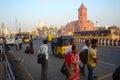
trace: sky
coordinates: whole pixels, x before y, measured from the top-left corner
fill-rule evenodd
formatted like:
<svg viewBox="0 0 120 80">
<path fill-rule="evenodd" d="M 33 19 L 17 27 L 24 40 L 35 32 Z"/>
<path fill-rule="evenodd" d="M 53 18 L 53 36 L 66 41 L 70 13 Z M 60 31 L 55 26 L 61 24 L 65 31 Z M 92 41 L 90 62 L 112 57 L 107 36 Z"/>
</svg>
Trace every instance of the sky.
<svg viewBox="0 0 120 80">
<path fill-rule="evenodd" d="M 95 23 L 97 20 L 98 22 L 97 24 L 101 26 L 106 25 L 111 25 L 120 26 L 120 0 L 0 0 L 0 28 L 2 23 L 4 22 L 6 27 L 11 31 L 16 31 L 15 15 L 17 18 L 17 20 L 20 25 L 21 29 L 25 30 L 26 31 L 39 26 L 40 21 L 43 21 L 44 23 L 44 25 L 54 25 L 63 26 L 72 21 L 77 20 L 78 20 L 78 9 L 82 3 L 87 7 L 88 13 L 88 20 L 92 20 Z"/>
</svg>

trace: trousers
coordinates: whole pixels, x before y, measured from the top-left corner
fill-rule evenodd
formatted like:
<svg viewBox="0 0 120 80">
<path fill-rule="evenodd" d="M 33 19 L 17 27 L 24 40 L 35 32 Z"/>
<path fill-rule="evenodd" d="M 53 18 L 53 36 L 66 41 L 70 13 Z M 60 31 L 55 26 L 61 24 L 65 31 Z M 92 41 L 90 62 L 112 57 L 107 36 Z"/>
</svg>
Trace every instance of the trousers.
<svg viewBox="0 0 120 80">
<path fill-rule="evenodd" d="M 49 80 L 47 79 L 48 73 L 48 60 L 47 60 L 42 64 L 41 65 L 41 80 Z"/>
</svg>

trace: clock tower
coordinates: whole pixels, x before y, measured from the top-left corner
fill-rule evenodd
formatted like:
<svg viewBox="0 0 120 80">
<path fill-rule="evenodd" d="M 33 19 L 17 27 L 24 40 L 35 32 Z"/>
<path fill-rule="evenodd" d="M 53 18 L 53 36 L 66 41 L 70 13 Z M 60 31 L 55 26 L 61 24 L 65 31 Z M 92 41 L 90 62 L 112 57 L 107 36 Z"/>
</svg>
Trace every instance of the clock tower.
<svg viewBox="0 0 120 80">
<path fill-rule="evenodd" d="M 83 2 L 78 10 L 78 19 L 79 31 L 86 30 L 87 30 L 87 24 L 86 26 L 87 22 L 87 9 L 84 5 Z"/>
</svg>

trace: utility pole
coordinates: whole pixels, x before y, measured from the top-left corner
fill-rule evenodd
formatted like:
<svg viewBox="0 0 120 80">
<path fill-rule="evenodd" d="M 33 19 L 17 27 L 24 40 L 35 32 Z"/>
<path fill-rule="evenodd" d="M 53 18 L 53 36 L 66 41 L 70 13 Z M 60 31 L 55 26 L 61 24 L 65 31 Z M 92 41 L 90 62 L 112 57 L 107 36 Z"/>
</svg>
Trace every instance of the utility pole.
<svg viewBox="0 0 120 80">
<path fill-rule="evenodd" d="M 21 23 L 19 21 L 19 33 L 21 33 Z"/>
<path fill-rule="evenodd" d="M 16 28 L 16 32 L 18 32 L 18 25 L 17 16 L 15 16 L 15 20 Z"/>
<path fill-rule="evenodd" d="M 2 27 L 1 32 L 2 36 L 4 36 L 4 29 L 5 25 L 6 24 L 2 23 Z"/>
</svg>

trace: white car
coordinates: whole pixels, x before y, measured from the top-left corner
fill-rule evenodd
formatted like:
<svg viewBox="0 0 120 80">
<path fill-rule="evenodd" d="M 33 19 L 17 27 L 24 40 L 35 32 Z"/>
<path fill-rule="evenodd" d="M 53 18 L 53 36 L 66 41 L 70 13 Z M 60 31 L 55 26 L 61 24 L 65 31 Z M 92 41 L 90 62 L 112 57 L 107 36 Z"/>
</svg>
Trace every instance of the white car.
<svg viewBox="0 0 120 80">
<path fill-rule="evenodd" d="M 15 37 L 13 36 L 7 36 L 9 37 L 5 37 L 6 41 L 6 44 L 13 45 L 15 44 Z"/>
</svg>

